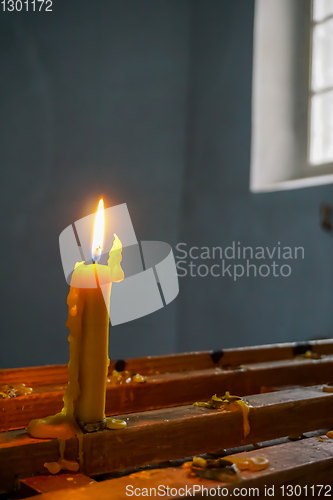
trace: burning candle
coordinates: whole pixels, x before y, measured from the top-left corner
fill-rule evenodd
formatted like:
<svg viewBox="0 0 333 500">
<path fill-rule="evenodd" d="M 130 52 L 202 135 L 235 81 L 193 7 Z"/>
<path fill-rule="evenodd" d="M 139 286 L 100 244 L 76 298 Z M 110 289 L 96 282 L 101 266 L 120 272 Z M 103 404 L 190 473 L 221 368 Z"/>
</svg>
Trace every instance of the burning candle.
<svg viewBox="0 0 333 500">
<path fill-rule="evenodd" d="M 78 421 L 83 427 L 87 424 L 93 425 L 105 421 L 106 380 L 109 362 L 108 353 L 109 318 L 109 307 L 112 282 L 121 282 L 124 278 L 124 274 L 120 264 L 122 259 L 122 245 L 116 234 L 109 256 L 107 266 L 98 264 L 103 249 L 104 229 L 104 202 L 100 200 L 95 220 L 93 235 L 92 252 L 93 264 L 85 265 L 84 261 L 76 264 L 72 275 L 70 290 L 67 301 L 68 305 L 68 319 L 66 324 L 70 330 L 69 340 L 70 344 L 69 381 L 63 398 L 64 406 L 60 413 L 40 419 L 36 419 L 30 422 L 27 430 L 34 438 L 57 438 L 62 441 L 77 435 L 80 441 L 80 448 L 82 448 L 82 433 L 77 423 Z M 106 425 L 110 428 L 123 428 L 127 423 L 110 418 Z M 64 445 L 60 445 L 61 458 L 63 459 Z"/>
</svg>

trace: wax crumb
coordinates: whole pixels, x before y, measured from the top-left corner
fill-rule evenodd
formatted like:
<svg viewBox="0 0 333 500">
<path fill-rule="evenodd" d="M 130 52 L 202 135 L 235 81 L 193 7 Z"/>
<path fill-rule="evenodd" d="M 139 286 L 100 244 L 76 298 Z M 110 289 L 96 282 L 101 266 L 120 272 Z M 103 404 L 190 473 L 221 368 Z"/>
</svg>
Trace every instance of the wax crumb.
<svg viewBox="0 0 333 500">
<path fill-rule="evenodd" d="M 139 374 L 134 374 L 126 370 L 118 372 L 117 370 L 113 370 L 111 374 L 107 379 L 107 383 L 114 385 L 122 385 L 122 384 L 134 382 L 135 383 L 145 383 L 146 381 L 145 377 Z"/>
<path fill-rule="evenodd" d="M 200 406 L 214 409 L 218 409 L 222 408 L 226 405 L 239 401 L 242 399 L 238 396 L 230 395 L 229 391 L 226 391 L 224 396 L 219 398 L 216 394 L 211 397 L 210 401 L 206 402 L 196 402 L 192 404 L 195 406 Z M 246 404 L 247 405 L 248 404 L 244 402 L 244 404 Z"/>
<path fill-rule="evenodd" d="M 73 479 L 73 477 L 69 477 L 68 476 L 67 481 L 72 481 Z"/>
<path fill-rule="evenodd" d="M 332 439 L 333 439 L 333 431 L 331 430 L 330 432 L 329 430 L 326 434 L 326 436 Z"/>
<path fill-rule="evenodd" d="M 321 437 L 318 437 L 318 441 L 322 442 L 325 440 Z"/>
</svg>

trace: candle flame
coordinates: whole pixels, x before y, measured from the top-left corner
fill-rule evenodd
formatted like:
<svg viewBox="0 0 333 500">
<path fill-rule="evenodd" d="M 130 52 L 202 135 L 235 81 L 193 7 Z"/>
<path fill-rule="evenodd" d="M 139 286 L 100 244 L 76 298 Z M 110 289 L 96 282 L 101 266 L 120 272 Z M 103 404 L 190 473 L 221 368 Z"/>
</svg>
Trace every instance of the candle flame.
<svg viewBox="0 0 333 500">
<path fill-rule="evenodd" d="M 100 259 L 102 253 L 104 240 L 104 204 L 103 199 L 100 199 L 97 210 L 95 218 L 93 238 L 92 247 L 92 256 L 93 262 L 98 262 Z"/>
</svg>

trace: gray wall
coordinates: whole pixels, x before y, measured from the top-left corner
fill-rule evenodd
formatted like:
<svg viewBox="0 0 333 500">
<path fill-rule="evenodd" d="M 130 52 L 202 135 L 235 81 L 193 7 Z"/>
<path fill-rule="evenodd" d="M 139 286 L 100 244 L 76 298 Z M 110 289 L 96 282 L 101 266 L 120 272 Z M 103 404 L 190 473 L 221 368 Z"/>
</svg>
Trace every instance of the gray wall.
<svg viewBox="0 0 333 500">
<path fill-rule="evenodd" d="M 180 278 L 180 294 L 174 303 L 151 316 L 111 329 L 110 356 L 114 358 L 264 343 L 331 335 L 330 303 L 333 296 L 331 258 L 333 241 L 318 228 L 318 206 L 325 199 L 330 200 L 333 194 L 331 186 L 263 195 L 249 194 L 253 0 L 113 0 L 95 2 L 93 10 L 89 1 L 67 2 L 58 0 L 52 14 L 8 14 L 0 16 L 1 100 L 0 129 L 2 231 L 1 330 L 0 366 L 5 367 L 68 362 L 68 351 L 66 322 L 68 289 L 61 266 L 58 244 L 59 233 L 72 222 L 92 212 L 100 195 L 104 195 L 107 206 L 127 202 L 138 239 L 167 241 L 173 245 L 179 242 L 200 246 L 227 246 L 234 240 L 246 245 L 274 246 L 278 241 L 289 246 L 305 246 L 305 260 L 294 262 L 290 278 L 243 279 L 233 282 L 231 278 Z"/>
</svg>

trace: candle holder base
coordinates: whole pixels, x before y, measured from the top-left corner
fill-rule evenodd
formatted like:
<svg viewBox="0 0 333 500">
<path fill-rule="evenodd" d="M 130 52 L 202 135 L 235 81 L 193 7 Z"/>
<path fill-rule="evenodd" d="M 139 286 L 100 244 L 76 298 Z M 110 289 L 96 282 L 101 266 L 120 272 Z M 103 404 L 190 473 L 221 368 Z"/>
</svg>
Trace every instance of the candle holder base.
<svg viewBox="0 0 333 500">
<path fill-rule="evenodd" d="M 78 421 L 78 423 L 82 430 L 87 433 L 95 432 L 106 429 L 107 423 L 106 417 L 102 420 L 97 422 L 84 422 Z"/>
</svg>

